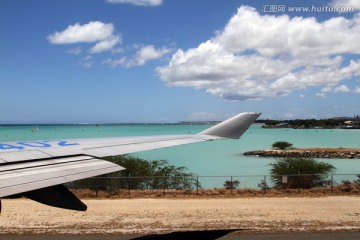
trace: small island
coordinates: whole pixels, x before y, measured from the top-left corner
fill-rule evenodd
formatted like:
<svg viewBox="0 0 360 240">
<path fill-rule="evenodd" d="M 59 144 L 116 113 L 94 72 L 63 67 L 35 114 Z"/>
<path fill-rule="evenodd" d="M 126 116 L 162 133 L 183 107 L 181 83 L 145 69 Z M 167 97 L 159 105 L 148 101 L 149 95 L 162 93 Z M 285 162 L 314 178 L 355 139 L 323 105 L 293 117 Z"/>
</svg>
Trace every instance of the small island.
<svg viewBox="0 0 360 240">
<path fill-rule="evenodd" d="M 267 157 L 292 157 L 313 158 L 332 158 L 345 159 L 343 158 L 352 159 L 360 159 L 360 148 L 292 148 L 290 149 L 276 149 L 258 150 L 245 152 L 244 155 L 248 156 Z"/>
</svg>

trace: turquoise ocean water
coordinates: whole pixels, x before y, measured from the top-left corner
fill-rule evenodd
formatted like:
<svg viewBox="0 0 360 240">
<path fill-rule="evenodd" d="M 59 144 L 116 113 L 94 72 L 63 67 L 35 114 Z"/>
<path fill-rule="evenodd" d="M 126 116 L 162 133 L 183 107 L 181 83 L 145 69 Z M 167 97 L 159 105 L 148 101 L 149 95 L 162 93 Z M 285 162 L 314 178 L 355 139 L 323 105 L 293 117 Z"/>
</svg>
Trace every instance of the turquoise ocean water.
<svg viewBox="0 0 360 240">
<path fill-rule="evenodd" d="M 360 130 L 356 129 L 352 130 L 338 129 L 262 129 L 260 124 L 254 124 L 249 129 L 239 140 L 225 140 L 206 142 L 188 145 L 178 146 L 162 149 L 140 152 L 132 155 L 151 160 L 164 159 L 177 166 L 186 166 L 190 172 L 200 176 L 228 176 L 259 175 L 269 175 L 269 164 L 275 160 L 270 158 L 247 157 L 242 154 L 246 151 L 271 148 L 272 143 L 276 141 L 286 141 L 293 143 L 294 147 L 333 147 L 360 148 Z M 33 126 L 0 126 L 0 142 L 38 140 L 84 138 L 126 136 L 156 135 L 163 134 L 191 134 L 199 132 L 209 127 L 209 125 L 178 125 L 164 124 L 152 125 L 140 124 L 130 125 L 122 124 L 120 125 L 75 125 Z M 320 160 L 329 163 L 337 167 L 336 174 L 356 174 L 360 173 L 360 159 L 322 159 Z M 239 180 L 247 187 L 257 185 L 260 177 L 256 176 L 254 180 Z M 222 183 L 212 184 L 210 179 L 208 185 L 218 185 Z M 224 178 L 218 181 L 224 183 Z M 34 132 L 31 130 L 38 130 Z"/>
</svg>

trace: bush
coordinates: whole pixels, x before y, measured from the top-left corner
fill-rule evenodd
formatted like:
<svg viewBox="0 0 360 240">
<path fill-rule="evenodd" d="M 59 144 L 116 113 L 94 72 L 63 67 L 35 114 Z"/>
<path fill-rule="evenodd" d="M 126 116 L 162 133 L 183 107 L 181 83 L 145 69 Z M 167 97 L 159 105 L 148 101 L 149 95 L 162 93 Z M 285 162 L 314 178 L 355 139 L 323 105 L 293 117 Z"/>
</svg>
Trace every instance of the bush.
<svg viewBox="0 0 360 240">
<path fill-rule="evenodd" d="M 186 172 L 187 168 L 185 167 L 178 167 L 171 165 L 165 160 L 155 160 L 149 161 L 129 155 L 122 155 L 118 156 L 108 157 L 104 159 L 124 167 L 126 169 L 122 171 L 109 174 L 104 176 L 82 180 L 68 184 L 69 187 L 75 188 L 79 188 L 83 187 L 92 189 L 108 191 L 118 189 L 137 189 L 141 190 L 150 189 L 175 189 L 179 190 L 184 189 L 193 189 L 197 187 L 202 188 L 194 175 Z"/>
<path fill-rule="evenodd" d="M 263 179 L 259 182 L 258 187 L 262 190 L 266 190 L 270 189 L 270 188 L 267 183 L 266 180 Z"/>
<path fill-rule="evenodd" d="M 351 182 L 347 180 L 343 180 L 341 185 L 340 186 L 341 191 L 344 192 L 351 192 L 352 189 Z"/>
<path fill-rule="evenodd" d="M 280 149 L 282 150 L 290 148 L 294 145 L 293 144 L 283 141 L 280 141 L 273 143 L 272 146 L 274 148 Z"/>
<path fill-rule="evenodd" d="M 358 185 L 360 185 L 360 174 L 359 174 L 357 175 L 356 175 L 358 179 L 353 181 L 355 182 L 354 183 Z"/>
<path fill-rule="evenodd" d="M 275 163 L 269 165 L 272 167 L 270 171 L 272 176 L 272 180 L 275 184 L 275 188 L 300 188 L 307 189 L 315 187 L 323 187 L 328 185 L 330 183 L 326 179 L 329 174 L 335 171 L 336 168 L 332 165 L 327 163 L 318 162 L 313 159 L 305 158 L 285 158 L 281 159 L 277 159 Z M 283 176 L 287 176 L 287 183 L 283 183 Z"/>
<path fill-rule="evenodd" d="M 227 182 L 226 180 L 223 186 L 226 188 L 224 189 L 237 189 L 239 187 L 240 183 L 238 180 L 231 181 L 227 180 Z"/>
</svg>

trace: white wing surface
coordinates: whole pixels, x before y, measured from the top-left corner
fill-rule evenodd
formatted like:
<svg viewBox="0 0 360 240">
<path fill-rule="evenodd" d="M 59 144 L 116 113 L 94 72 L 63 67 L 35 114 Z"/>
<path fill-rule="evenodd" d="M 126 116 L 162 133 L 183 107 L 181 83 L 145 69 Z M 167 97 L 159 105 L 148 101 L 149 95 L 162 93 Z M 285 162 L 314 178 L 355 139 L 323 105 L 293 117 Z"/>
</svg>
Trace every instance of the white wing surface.
<svg viewBox="0 0 360 240">
<path fill-rule="evenodd" d="M 81 203 L 75 196 L 71 196 L 71 192 L 58 185 L 69 182 L 122 170 L 125 168 L 112 163 L 98 158 L 109 156 L 118 155 L 173 146 L 226 138 L 239 138 L 250 126 L 257 118 L 261 114 L 255 113 L 242 113 L 195 135 L 171 135 L 149 136 L 106 138 L 78 139 L 65 140 L 25 141 L 0 143 L 0 198 L 16 194 L 24 195 L 34 200 L 53 206 L 77 210 L 86 210 L 86 206 Z"/>
</svg>

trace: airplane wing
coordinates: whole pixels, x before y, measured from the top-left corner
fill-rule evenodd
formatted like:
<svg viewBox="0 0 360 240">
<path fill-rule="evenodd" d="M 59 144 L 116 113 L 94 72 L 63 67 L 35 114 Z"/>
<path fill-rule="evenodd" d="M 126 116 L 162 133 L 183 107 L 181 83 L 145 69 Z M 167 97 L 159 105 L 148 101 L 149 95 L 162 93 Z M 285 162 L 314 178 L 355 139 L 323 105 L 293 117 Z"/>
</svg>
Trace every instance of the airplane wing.
<svg viewBox="0 0 360 240">
<path fill-rule="evenodd" d="M 125 168 L 100 158 L 104 157 L 118 155 L 173 146 L 226 138 L 239 138 L 250 126 L 258 117 L 261 114 L 255 113 L 242 113 L 195 135 L 170 135 L 148 136 L 105 138 L 59 140 L 31 141 L 24 141 L 0 143 L 0 198 L 13 195 L 21 195 L 42 203 L 52 206 L 69 209 L 86 211 L 86 206 L 66 188 L 60 184 L 122 170 Z"/>
</svg>

